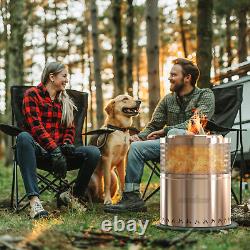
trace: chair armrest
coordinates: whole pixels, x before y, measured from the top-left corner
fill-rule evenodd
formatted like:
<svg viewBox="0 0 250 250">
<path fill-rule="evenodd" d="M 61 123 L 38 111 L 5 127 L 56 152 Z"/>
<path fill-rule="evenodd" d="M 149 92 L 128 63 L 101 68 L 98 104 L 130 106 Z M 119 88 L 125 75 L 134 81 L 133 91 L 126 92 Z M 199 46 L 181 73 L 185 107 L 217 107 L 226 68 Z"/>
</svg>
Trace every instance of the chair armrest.
<svg viewBox="0 0 250 250">
<path fill-rule="evenodd" d="M 230 128 L 221 126 L 212 121 L 208 120 L 208 121 L 205 128 L 206 129 L 210 131 L 219 132 L 223 132 L 238 131 L 247 131 L 244 129 Z"/>
<path fill-rule="evenodd" d="M 12 125 L 11 125 L 0 123 L 0 130 L 6 134 L 12 136 L 16 136 L 20 133 L 25 131 L 16 126 Z"/>
</svg>

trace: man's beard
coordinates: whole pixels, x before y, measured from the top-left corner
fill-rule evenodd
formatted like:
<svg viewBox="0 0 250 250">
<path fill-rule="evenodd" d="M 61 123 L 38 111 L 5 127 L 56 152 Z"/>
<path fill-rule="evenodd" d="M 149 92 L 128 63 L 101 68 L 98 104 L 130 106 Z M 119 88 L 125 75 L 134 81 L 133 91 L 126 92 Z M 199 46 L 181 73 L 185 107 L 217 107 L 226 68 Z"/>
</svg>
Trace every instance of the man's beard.
<svg viewBox="0 0 250 250">
<path fill-rule="evenodd" d="M 176 92 L 177 94 L 181 92 L 180 91 L 183 89 L 184 85 L 184 82 L 182 81 L 179 83 L 174 85 L 173 92 Z"/>
</svg>

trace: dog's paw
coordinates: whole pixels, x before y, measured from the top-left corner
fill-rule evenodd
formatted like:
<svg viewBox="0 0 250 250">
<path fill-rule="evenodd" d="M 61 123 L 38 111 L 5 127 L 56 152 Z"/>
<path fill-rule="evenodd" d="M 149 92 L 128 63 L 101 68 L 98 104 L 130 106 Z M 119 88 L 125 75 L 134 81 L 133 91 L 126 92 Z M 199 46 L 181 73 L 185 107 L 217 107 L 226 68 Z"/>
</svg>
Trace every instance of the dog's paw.
<svg viewBox="0 0 250 250">
<path fill-rule="evenodd" d="M 105 199 L 104 201 L 104 205 L 112 205 L 112 200 L 110 199 Z"/>
</svg>

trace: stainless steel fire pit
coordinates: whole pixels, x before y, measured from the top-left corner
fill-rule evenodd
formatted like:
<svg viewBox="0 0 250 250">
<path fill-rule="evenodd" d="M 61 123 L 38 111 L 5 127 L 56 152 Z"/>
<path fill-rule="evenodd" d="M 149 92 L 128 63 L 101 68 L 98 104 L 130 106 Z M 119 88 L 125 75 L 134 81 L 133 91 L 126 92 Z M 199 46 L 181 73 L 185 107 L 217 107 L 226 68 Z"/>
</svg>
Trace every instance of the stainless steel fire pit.
<svg viewBox="0 0 250 250">
<path fill-rule="evenodd" d="M 230 151 L 230 139 L 215 135 L 184 135 L 180 136 L 174 136 L 168 137 L 166 143 L 163 137 L 161 141 L 161 151 L 160 206 L 160 225 L 172 228 L 223 228 L 231 226 L 231 194 Z"/>
</svg>

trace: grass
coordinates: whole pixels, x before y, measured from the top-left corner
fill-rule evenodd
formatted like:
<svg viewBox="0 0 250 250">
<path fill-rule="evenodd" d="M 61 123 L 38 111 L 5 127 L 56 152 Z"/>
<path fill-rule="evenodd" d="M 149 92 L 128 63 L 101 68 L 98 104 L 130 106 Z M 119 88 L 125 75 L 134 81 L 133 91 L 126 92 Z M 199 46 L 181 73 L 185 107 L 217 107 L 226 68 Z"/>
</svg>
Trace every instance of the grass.
<svg viewBox="0 0 250 250">
<path fill-rule="evenodd" d="M 42 196 L 45 206 L 52 214 L 52 218 L 42 223 L 36 222 L 29 219 L 27 209 L 19 214 L 13 213 L 8 209 L 0 208 L 0 235 L 9 234 L 13 236 L 24 236 L 27 242 L 32 241 L 32 245 L 26 245 L 26 249 L 43 249 L 47 250 L 66 249 L 75 249 L 66 236 L 66 233 L 71 234 L 79 233 L 81 230 L 86 229 L 100 230 L 102 221 L 106 219 L 113 221 L 115 215 L 103 213 L 102 204 L 95 204 L 93 211 L 89 211 L 84 214 L 65 209 L 59 212 L 56 208 L 53 195 L 49 193 Z M 245 249 L 249 249 L 250 228 L 242 227 L 237 227 L 239 228 L 227 231 L 213 232 L 193 232 L 189 238 L 197 240 L 195 244 L 180 247 L 176 249 L 190 249 L 192 250 L 209 249 L 223 250 L 227 249 L 232 250 Z M 180 236 L 184 233 L 170 230 L 163 231 L 155 227 L 155 223 L 159 220 L 159 193 L 148 202 L 148 213 L 126 213 L 118 216 L 118 219 L 122 219 L 126 221 L 133 219 L 150 220 L 149 225 L 144 237 L 151 239 L 172 239 Z M 0 204 L 8 200 L 9 202 L 11 181 L 11 168 L 6 168 L 0 165 Z M 90 249 L 121 249 L 113 244 Z M 132 246 L 128 244 L 122 249 L 142 249 L 140 246 Z M 130 233 L 126 231 L 121 234 L 139 237 L 137 233 Z M 144 185 L 149 172 L 145 171 L 143 179 Z M 144 249 L 152 249 L 152 246 L 143 247 L 143 248 Z M 244 197 L 249 199 L 249 191 Z M 153 181 L 158 184 L 157 177 Z M 175 247 L 170 248 L 175 249 Z"/>
</svg>

